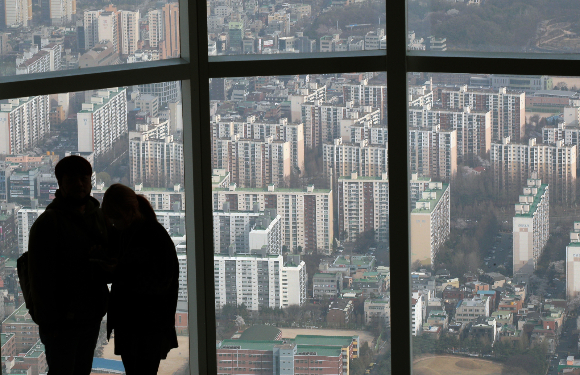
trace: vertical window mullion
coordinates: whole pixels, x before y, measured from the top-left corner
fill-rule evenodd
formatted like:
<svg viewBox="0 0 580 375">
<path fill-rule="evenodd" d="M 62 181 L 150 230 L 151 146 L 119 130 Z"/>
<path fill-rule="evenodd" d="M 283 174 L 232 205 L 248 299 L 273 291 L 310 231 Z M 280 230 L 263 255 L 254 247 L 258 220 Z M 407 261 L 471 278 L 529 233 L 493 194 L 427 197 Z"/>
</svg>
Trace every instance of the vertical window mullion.
<svg viewBox="0 0 580 375">
<path fill-rule="evenodd" d="M 396 197 L 389 202 L 389 208 L 391 220 L 389 220 L 391 277 L 394 281 L 391 285 L 391 321 L 391 340 L 398 344 L 391 347 L 392 358 L 397 358 L 392 363 L 392 372 L 399 374 L 412 374 L 412 367 L 410 275 L 409 222 L 409 193 L 407 115 L 407 81 L 406 58 L 406 41 L 407 37 L 406 22 L 402 24 L 400 20 L 406 20 L 406 0 L 387 1 L 387 81 L 389 138 L 388 147 L 389 169 L 389 197 Z"/>
</svg>

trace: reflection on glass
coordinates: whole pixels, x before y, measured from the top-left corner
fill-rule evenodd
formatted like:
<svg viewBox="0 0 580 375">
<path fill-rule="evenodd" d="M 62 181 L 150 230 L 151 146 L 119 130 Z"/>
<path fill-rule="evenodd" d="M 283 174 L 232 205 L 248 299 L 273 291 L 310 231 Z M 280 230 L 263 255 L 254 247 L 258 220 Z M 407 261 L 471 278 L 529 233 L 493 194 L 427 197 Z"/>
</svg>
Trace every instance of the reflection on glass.
<svg viewBox="0 0 580 375">
<path fill-rule="evenodd" d="M 267 4 L 251 0 L 236 3 L 219 0 L 208 1 L 208 55 L 300 53 L 315 52 L 339 52 L 386 49 L 385 21 L 386 17 L 386 5 L 384 0 L 373 0 L 361 2 L 354 2 L 341 0 L 335 1 L 294 2 L 286 3 Z"/>
<path fill-rule="evenodd" d="M 215 304 L 217 320 L 217 365 L 219 374 L 276 373 L 358 375 L 390 373 L 390 311 L 386 99 L 386 76 L 385 72 L 329 75 L 217 78 L 210 81 L 212 143 Z"/>
<path fill-rule="evenodd" d="M 580 15 L 580 9 L 574 2 L 566 0 L 545 1 L 541 0 L 524 1 L 476 0 L 454 1 L 430 0 L 425 1 L 407 0 L 408 16 L 408 50 L 445 51 L 517 52 L 538 53 L 580 53 L 580 40 L 577 20 Z"/>
<path fill-rule="evenodd" d="M 167 82 L 156 86 L 145 94 L 138 87 L 119 87 L 99 90 L 17 98 L 0 102 L 0 258 L 3 293 L 0 303 L 0 317 L 2 321 L 2 366 L 10 373 L 37 368 L 39 373 L 46 373 L 47 369 L 44 347 L 39 339 L 38 326 L 32 321 L 24 303 L 15 269 L 17 257 L 27 250 L 30 227 L 53 199 L 58 186 L 54 171 L 55 164 L 65 156 L 73 154 L 85 157 L 93 167 L 91 195 L 101 202 L 108 185 L 119 183 L 128 185 L 151 202 L 159 221 L 167 230 L 176 245 L 180 265 L 179 298 L 175 319 L 179 348 L 172 350 L 160 366 L 159 374 L 188 374 L 187 278 L 185 230 L 185 209 L 183 172 L 182 111 L 179 82 Z M 94 366 L 102 371 L 114 372 L 121 368 L 120 357 L 114 355 L 113 341 L 106 342 L 106 317 L 104 318 L 96 350 Z"/>
<path fill-rule="evenodd" d="M 577 353 L 576 317 L 579 307 L 580 213 L 577 209 L 578 137 L 580 133 L 578 89 L 580 80 L 574 77 L 415 73 L 409 75 L 409 93 L 408 122 L 411 188 L 412 326 L 415 374 L 428 374 L 435 364 L 451 372 L 479 370 L 489 373 L 557 373 L 577 365 Z"/>
<path fill-rule="evenodd" d="M 176 58 L 180 57 L 179 14 L 178 2 L 155 3 L 107 5 L 100 6 L 74 0 L 43 0 L 33 3 L 29 0 L 8 0 L 0 10 L 0 76 L 27 74 L 72 69 L 112 65 Z"/>
</svg>

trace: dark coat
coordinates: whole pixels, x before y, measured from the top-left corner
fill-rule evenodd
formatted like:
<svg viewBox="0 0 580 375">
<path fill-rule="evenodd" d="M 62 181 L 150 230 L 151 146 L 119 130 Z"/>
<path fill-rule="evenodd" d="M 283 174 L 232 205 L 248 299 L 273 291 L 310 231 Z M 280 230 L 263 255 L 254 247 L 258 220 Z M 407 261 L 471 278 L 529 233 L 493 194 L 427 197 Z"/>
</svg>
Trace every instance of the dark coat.
<svg viewBox="0 0 580 375">
<path fill-rule="evenodd" d="M 179 264 L 174 244 L 164 227 L 155 220 L 140 220 L 133 223 L 121 236 L 118 264 L 114 272 L 107 321 L 108 338 L 114 329 L 115 354 L 120 355 L 131 352 L 137 352 L 143 355 L 158 356 L 165 359 L 169 350 L 178 346 L 175 328 L 175 317 L 178 295 Z"/>
<path fill-rule="evenodd" d="M 109 292 L 101 268 L 89 260 L 95 256 L 94 251 L 96 246 L 107 247 L 107 230 L 103 214 L 99 208 L 99 202 L 91 196 L 85 205 L 85 212 L 82 214 L 69 205 L 57 189 L 55 199 L 38 218 L 31 227 L 28 246 L 29 258 L 28 262 L 30 283 L 30 290 L 35 312 L 35 322 L 45 330 L 69 328 L 82 323 L 93 324 L 96 320 L 100 321 L 106 312 Z"/>
</svg>

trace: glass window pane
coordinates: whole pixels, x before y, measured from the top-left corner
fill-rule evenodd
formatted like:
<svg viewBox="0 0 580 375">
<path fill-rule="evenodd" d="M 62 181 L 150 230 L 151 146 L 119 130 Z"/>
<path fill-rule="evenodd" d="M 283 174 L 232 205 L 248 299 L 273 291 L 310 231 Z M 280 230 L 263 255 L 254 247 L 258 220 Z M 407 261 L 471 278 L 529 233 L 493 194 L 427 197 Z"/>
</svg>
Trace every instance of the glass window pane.
<svg viewBox="0 0 580 375">
<path fill-rule="evenodd" d="M 55 165 L 66 155 L 80 155 L 90 162 L 93 172 L 91 176 L 92 196 L 100 202 L 110 184 L 119 183 L 129 186 L 149 201 L 160 223 L 169 234 L 175 245 L 179 266 L 179 287 L 177 307 L 175 313 L 175 327 L 179 347 L 170 351 L 166 360 L 161 362 L 159 374 L 188 374 L 188 353 L 187 270 L 186 266 L 184 182 L 183 177 L 182 107 L 179 82 L 166 82 L 162 84 L 111 88 L 107 89 L 36 96 L 0 101 L 0 256 L 2 288 L 0 315 L 2 322 L 2 366 L 11 371 L 37 371 L 44 374 L 48 371 L 44 346 L 40 338 L 38 325 L 33 322 L 25 304 L 16 270 L 16 259 L 29 249 L 31 226 L 58 194 L 62 203 L 62 195 L 55 174 Z M 135 271 L 131 266 L 148 271 L 144 274 L 138 272 L 134 275 L 140 282 L 132 287 L 136 294 L 141 287 L 146 291 L 148 308 L 141 311 L 136 310 L 131 318 L 133 323 L 138 324 L 138 315 L 143 316 L 162 309 L 163 298 L 153 297 L 154 285 L 147 285 L 146 280 L 156 273 L 157 259 L 153 269 L 147 259 L 128 244 L 140 240 L 134 237 L 132 241 L 124 240 L 117 268 Z M 102 320 L 93 366 L 107 372 L 117 372 L 123 369 L 120 356 L 114 354 L 115 329 L 109 342 L 106 338 L 106 326 L 109 314 Z M 59 314 L 66 315 L 68 306 L 81 304 L 78 294 L 69 295 L 55 295 Z M 64 270 L 58 276 L 73 284 L 70 274 Z M 110 251 L 117 242 L 106 242 L 105 251 Z M 89 251 L 81 245 L 87 241 L 79 241 L 79 251 Z M 112 237 L 115 230 L 108 226 L 107 233 Z M 153 329 L 150 321 L 144 330 Z M 111 257 L 104 256 L 105 261 L 112 263 Z M 111 299 L 110 306 L 119 306 Z M 113 289 L 118 285 L 118 281 L 113 281 Z M 160 320 L 156 314 L 150 319 Z M 155 279 L 162 280 L 161 272 Z"/>
<path fill-rule="evenodd" d="M 116 5 L 78 3 L 74 0 L 43 0 L 32 2 L 28 0 L 8 0 L 3 8 L 0 20 L 0 76 L 7 76 L 92 67 L 159 60 L 180 57 L 179 7 L 177 2 L 160 3 L 148 5 L 127 3 Z"/>
<path fill-rule="evenodd" d="M 420 1 L 416 0 L 407 0 L 408 16 L 408 50 L 445 51 L 463 51 L 525 53 L 580 53 L 580 39 L 577 33 L 577 19 L 580 14 L 577 4 L 566 0 L 548 1 L 527 1 L 521 2 L 490 0 L 444 1 L 436 0 Z"/>
<path fill-rule="evenodd" d="M 412 207 L 410 221 L 412 269 L 412 318 L 414 372 L 418 374 L 432 373 L 433 366 L 445 368 L 448 373 L 477 370 L 482 373 L 543 373 L 554 374 L 572 366 L 574 359 L 565 360 L 577 352 L 576 321 L 578 292 L 580 213 L 577 209 L 577 185 L 579 117 L 578 87 L 580 80 L 574 77 L 416 73 L 408 75 L 409 85 L 408 129 Z M 546 89 L 547 82 L 559 89 Z"/>
<path fill-rule="evenodd" d="M 217 365 L 219 374 L 275 373 L 308 374 L 390 374 L 390 285 L 389 260 L 386 95 L 386 73 L 214 78 L 210 83 L 212 137 L 215 301 L 217 324 Z"/>
<path fill-rule="evenodd" d="M 218 55 L 296 53 L 323 52 L 341 52 L 386 49 L 385 23 L 386 19 L 386 2 L 382 0 L 374 0 L 365 2 L 337 0 L 322 2 L 263 3 L 251 0 L 236 2 L 217 0 L 208 1 L 208 52 L 209 56 Z"/>
</svg>

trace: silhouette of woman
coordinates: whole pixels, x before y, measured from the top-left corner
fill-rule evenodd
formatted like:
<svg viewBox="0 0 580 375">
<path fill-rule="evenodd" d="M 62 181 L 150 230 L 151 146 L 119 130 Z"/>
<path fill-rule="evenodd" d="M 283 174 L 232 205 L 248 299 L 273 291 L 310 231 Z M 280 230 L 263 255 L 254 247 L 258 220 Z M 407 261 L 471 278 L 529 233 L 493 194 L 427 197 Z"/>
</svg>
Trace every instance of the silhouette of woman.
<svg viewBox="0 0 580 375">
<path fill-rule="evenodd" d="M 108 339 L 114 329 L 114 338 L 115 354 L 121 356 L 127 375 L 137 375 L 156 374 L 161 360 L 166 358 L 169 351 L 178 346 L 175 328 L 175 313 L 177 304 L 179 267 L 175 246 L 165 228 L 157 221 L 155 213 L 148 200 L 122 184 L 114 184 L 107 189 L 103 199 L 102 210 L 112 226 L 118 231 L 119 239 L 117 246 L 118 262 L 114 268 L 107 320 Z"/>
</svg>

